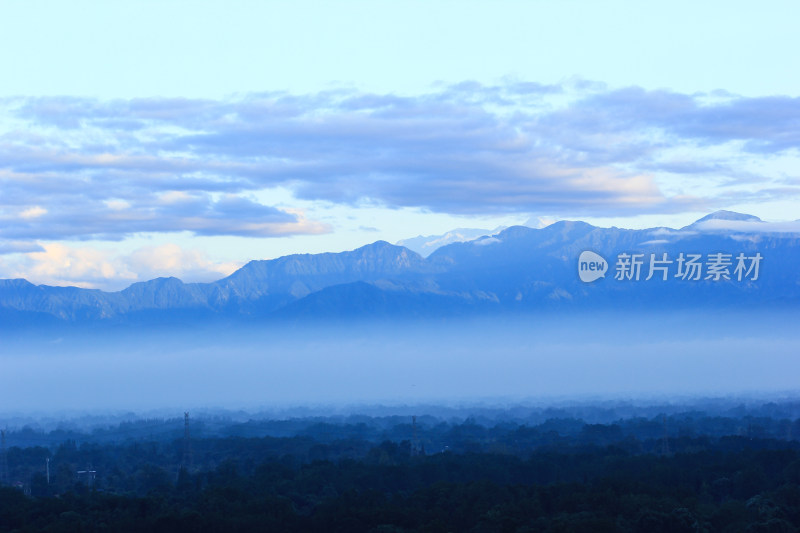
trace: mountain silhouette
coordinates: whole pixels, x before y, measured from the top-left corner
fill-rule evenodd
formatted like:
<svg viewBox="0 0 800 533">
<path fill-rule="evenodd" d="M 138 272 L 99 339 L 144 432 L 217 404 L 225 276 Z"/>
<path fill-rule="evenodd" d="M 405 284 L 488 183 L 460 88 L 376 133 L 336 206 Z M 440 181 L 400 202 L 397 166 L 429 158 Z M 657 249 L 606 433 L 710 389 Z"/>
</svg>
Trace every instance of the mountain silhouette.
<svg viewBox="0 0 800 533">
<path fill-rule="evenodd" d="M 343 253 L 297 254 L 270 260 L 253 260 L 229 276 L 211 283 L 185 283 L 175 277 L 161 278 L 134 284 L 119 292 L 37 285 L 21 279 L 0 280 L 0 322 L 4 325 L 48 323 L 145 322 L 287 318 L 297 319 L 412 316 L 446 316 L 479 313 L 497 314 L 601 309 L 774 308 L 800 305 L 800 233 L 702 230 L 706 222 L 761 223 L 755 216 L 719 210 L 679 230 L 661 227 L 638 230 L 596 227 L 581 221 L 561 221 L 538 230 L 516 225 L 491 236 L 442 246 L 425 258 L 409 249 L 380 241 Z M 578 278 L 580 252 L 591 251 L 605 259 L 607 270 L 598 280 L 586 284 Z M 700 276 L 680 276 L 685 261 L 691 258 L 703 268 Z M 624 268 L 625 261 L 637 262 L 638 276 Z"/>
</svg>

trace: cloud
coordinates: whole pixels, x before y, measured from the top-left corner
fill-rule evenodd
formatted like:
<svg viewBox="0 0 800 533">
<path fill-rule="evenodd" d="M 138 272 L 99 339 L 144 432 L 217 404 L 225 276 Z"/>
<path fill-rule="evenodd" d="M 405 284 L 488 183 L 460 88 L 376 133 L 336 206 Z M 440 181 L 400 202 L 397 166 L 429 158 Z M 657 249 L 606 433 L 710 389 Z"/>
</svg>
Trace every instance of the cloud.
<svg viewBox="0 0 800 533">
<path fill-rule="evenodd" d="M 24 210 L 20 213 L 20 217 L 24 219 L 30 219 L 37 218 L 47 213 L 47 210 L 39 206 L 34 206 Z"/>
<path fill-rule="evenodd" d="M 213 281 L 229 275 L 242 266 L 239 262 L 212 262 L 201 250 L 186 250 L 175 244 L 166 244 L 160 246 L 144 247 L 137 250 L 125 257 L 125 263 L 132 271 L 137 272 L 140 281 L 165 276 L 175 276 L 192 282 L 205 281 L 203 282 Z"/>
<path fill-rule="evenodd" d="M 45 243 L 34 249 L 21 248 L 16 251 L 24 254 L 0 261 L 0 278 L 24 277 L 33 283 L 57 286 L 75 286 L 108 290 L 120 290 L 135 282 L 149 280 L 157 277 L 176 276 L 187 282 L 207 282 L 217 280 L 230 274 L 240 267 L 240 263 L 211 261 L 203 251 L 182 248 L 175 244 L 143 247 L 126 254 L 89 247 L 73 247 L 58 243 Z"/>
<path fill-rule="evenodd" d="M 542 119 L 554 134 L 560 129 L 565 143 L 577 148 L 582 142 L 592 147 L 591 137 L 599 135 L 608 139 L 616 137 L 623 142 L 615 148 L 604 152 L 619 156 L 627 152 L 632 156 L 641 155 L 642 151 L 677 144 L 692 144 L 698 148 L 740 141 L 744 149 L 754 152 L 774 154 L 800 148 L 800 132 L 797 127 L 800 116 L 800 98 L 773 96 L 745 98 L 728 95 L 723 99 L 708 98 L 708 95 L 687 95 L 664 90 L 647 91 L 637 86 L 592 94 Z M 572 137 L 577 131 L 584 134 Z M 573 141 L 566 140 L 569 135 Z"/>
<path fill-rule="evenodd" d="M 661 227 L 649 232 L 652 236 L 670 236 L 668 237 L 676 236 L 680 236 L 693 235 L 697 232 L 685 229 L 677 230 L 665 227 Z"/>
<path fill-rule="evenodd" d="M 8 241 L 0 240 L 0 255 L 35 252 L 44 251 L 44 249 L 37 242 L 23 241 Z"/>
<path fill-rule="evenodd" d="M 750 233 L 787 233 L 800 234 L 800 220 L 781 222 L 768 222 L 757 220 L 737 220 L 711 219 L 692 224 L 691 228 L 696 231 L 714 232 L 716 231 Z"/>
<path fill-rule="evenodd" d="M 7 127 L 0 129 L 0 239 L 122 238 L 132 233 L 186 231 L 201 235 L 239 235 L 259 237 L 330 231 L 326 226 L 297 215 L 290 207 L 261 205 L 250 196 L 278 186 L 290 190 L 297 199 L 355 205 L 365 202 L 392 207 L 412 207 L 451 214 L 546 213 L 576 216 L 614 216 L 706 210 L 735 198 L 740 202 L 764 200 L 760 191 L 785 185 L 785 169 L 759 174 L 742 169 L 742 161 L 756 164 L 778 156 L 796 158 L 800 141 L 800 99 L 780 96 L 749 98 L 720 93 L 692 95 L 634 87 L 611 89 L 595 82 L 554 85 L 509 81 L 492 86 L 469 82 L 441 87 L 425 95 L 405 96 L 338 90 L 299 95 L 281 92 L 256 93 L 222 100 L 159 98 L 112 100 L 85 98 L 15 98 L 0 101 L 0 113 Z M 671 175 L 715 177 L 717 186 L 680 191 L 664 185 Z"/>
<path fill-rule="evenodd" d="M 87 247 L 83 248 L 72 248 L 59 243 L 42 244 L 42 251 L 28 253 L 22 263 L 24 267 L 24 275 L 12 275 L 3 277 L 24 277 L 38 284 L 53 285 L 71 285 L 87 288 L 96 288 L 110 280 L 118 281 L 123 280 L 131 282 L 137 279 L 135 274 L 126 268 L 123 262 L 114 259 L 110 252 Z"/>
<path fill-rule="evenodd" d="M 88 197 L 91 193 L 71 195 L 70 203 L 54 202 L 49 210 L 37 207 L 19 208 L 7 206 L 4 212 L 0 211 L 0 239 L 40 240 L 98 238 L 112 240 L 119 240 L 135 233 L 156 233 L 188 231 L 202 236 L 229 235 L 256 237 L 269 237 L 298 234 L 319 234 L 331 231 L 328 225 L 306 219 L 302 211 L 264 205 L 249 198 L 227 193 L 218 197 L 206 192 L 165 191 L 161 193 L 132 196 L 126 200 L 108 199 L 101 201 Z"/>
<path fill-rule="evenodd" d="M 487 237 L 482 237 L 471 241 L 473 245 L 483 246 L 502 242 L 501 240 L 495 237 L 489 236 L 485 236 Z"/>
</svg>

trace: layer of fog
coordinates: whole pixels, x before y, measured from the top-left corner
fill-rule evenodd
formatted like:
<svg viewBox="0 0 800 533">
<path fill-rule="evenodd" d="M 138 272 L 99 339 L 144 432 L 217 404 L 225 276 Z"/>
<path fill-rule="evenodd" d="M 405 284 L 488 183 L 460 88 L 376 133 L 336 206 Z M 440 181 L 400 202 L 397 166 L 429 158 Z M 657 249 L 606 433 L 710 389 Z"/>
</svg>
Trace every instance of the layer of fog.
<svg viewBox="0 0 800 533">
<path fill-rule="evenodd" d="M 755 393 L 794 393 L 798 391 L 800 333 L 792 330 L 799 315 L 785 312 L 770 313 L 643 315 L 617 313 L 485 320 L 469 319 L 432 322 L 301 324 L 268 323 L 261 326 L 160 330 L 127 329 L 74 332 L 68 330 L 3 334 L 0 355 L 0 413 L 163 409 L 180 412 L 186 409 L 219 408 L 271 409 L 324 406 L 430 404 L 452 405 L 468 402 L 517 403 L 534 401 L 553 402 L 571 398 L 675 398 L 696 395 L 714 396 Z"/>
</svg>

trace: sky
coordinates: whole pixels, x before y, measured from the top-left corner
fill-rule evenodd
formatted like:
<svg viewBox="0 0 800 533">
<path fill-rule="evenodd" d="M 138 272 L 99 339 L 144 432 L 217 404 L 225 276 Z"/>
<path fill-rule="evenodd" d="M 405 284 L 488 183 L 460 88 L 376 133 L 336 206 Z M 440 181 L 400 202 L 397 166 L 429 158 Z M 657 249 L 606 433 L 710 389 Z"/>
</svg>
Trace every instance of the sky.
<svg viewBox="0 0 800 533">
<path fill-rule="evenodd" d="M 134 282 L 173 275 L 187 281 L 210 281 L 225 276 L 249 260 L 273 258 L 288 254 L 348 250 L 381 239 L 391 242 L 465 227 L 489 229 L 544 220 L 580 219 L 600 226 L 681 227 L 719 208 L 746 212 L 774 222 L 796 221 L 800 194 L 800 71 L 794 67 L 800 43 L 795 2 L 665 2 L 587 1 L 401 2 L 42 1 L 0 2 L 0 278 L 25 278 L 35 283 L 119 290 Z"/>
</svg>

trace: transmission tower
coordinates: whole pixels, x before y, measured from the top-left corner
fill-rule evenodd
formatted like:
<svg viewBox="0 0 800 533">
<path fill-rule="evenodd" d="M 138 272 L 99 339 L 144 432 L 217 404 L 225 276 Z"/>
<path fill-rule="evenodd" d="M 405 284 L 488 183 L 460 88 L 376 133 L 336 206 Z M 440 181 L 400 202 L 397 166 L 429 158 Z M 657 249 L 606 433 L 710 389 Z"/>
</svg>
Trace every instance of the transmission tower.
<svg viewBox="0 0 800 533">
<path fill-rule="evenodd" d="M 6 438 L 6 430 L 0 430 L 0 485 L 7 485 L 9 482 L 9 474 L 7 457 Z"/>
<path fill-rule="evenodd" d="M 189 413 L 185 411 L 184 416 L 184 427 L 183 450 L 182 467 L 188 472 L 192 467 L 192 455 L 190 435 L 189 426 Z"/>
</svg>

